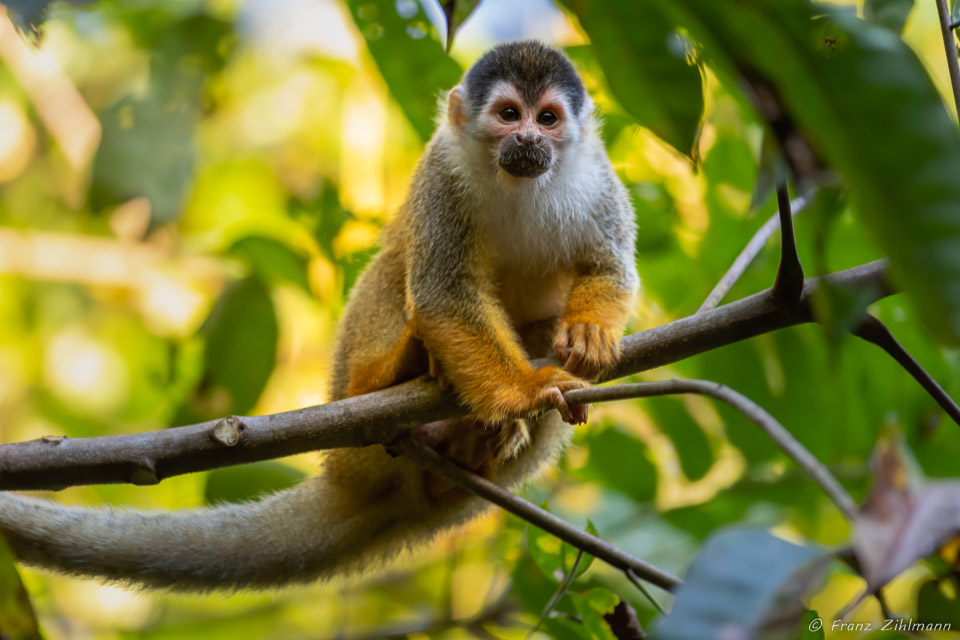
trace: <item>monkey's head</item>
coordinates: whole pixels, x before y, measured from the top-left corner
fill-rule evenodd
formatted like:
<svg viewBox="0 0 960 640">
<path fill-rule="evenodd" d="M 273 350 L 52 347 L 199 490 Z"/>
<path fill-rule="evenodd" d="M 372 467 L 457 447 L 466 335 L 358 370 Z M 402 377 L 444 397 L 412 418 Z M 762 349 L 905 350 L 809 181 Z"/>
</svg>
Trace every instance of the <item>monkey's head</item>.
<svg viewBox="0 0 960 640">
<path fill-rule="evenodd" d="M 532 179 L 547 173 L 561 158 L 570 145 L 582 139 L 585 126 L 591 115 L 592 105 L 581 81 L 567 57 L 559 51 L 535 41 L 521 41 L 499 45 L 485 54 L 468 70 L 460 84 L 449 93 L 447 114 L 452 127 L 474 139 L 495 162 L 494 166 L 514 177 Z"/>
</svg>

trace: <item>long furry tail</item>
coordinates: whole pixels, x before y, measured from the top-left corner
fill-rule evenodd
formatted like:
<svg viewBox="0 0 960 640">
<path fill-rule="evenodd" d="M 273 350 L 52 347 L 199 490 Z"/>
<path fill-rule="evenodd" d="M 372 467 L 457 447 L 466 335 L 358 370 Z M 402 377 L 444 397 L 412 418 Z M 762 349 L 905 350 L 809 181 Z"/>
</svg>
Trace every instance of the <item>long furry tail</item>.
<svg viewBox="0 0 960 640">
<path fill-rule="evenodd" d="M 434 537 L 437 533 L 467 520 L 487 504 L 463 492 L 441 502 L 427 495 L 421 469 L 408 459 L 390 457 L 382 447 L 333 451 L 321 475 L 257 501 L 174 512 L 69 507 L 49 501 L 0 492 L 0 530 L 21 562 L 50 570 L 142 586 L 195 592 L 249 588 L 268 588 L 356 574 L 388 562 Z M 533 476 L 560 453 L 571 432 L 552 411 L 538 422 L 532 443 L 515 459 L 500 467 L 491 479 L 511 487 Z"/>
<path fill-rule="evenodd" d="M 421 495 L 403 495 L 416 490 L 412 482 L 401 482 L 384 495 L 364 500 L 337 490 L 323 475 L 257 501 L 175 512 L 68 507 L 53 502 L 0 492 L 0 530 L 19 559 L 24 563 L 64 573 L 98 577 L 109 581 L 184 591 L 202 591 L 247 588 L 268 588 L 362 572 L 367 566 L 393 558 L 416 539 L 429 538 L 451 520 L 448 508 L 446 524 L 435 506 L 431 510 Z"/>
</svg>

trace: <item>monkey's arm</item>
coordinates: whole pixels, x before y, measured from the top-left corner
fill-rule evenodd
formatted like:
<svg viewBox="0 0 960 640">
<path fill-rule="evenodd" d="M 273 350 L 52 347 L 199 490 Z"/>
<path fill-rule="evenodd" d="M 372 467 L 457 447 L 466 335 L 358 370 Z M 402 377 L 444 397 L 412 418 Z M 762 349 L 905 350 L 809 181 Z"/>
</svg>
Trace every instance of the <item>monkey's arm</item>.
<svg viewBox="0 0 960 640">
<path fill-rule="evenodd" d="M 565 368 L 578 376 L 592 378 L 616 364 L 619 359 L 619 346 L 633 303 L 638 283 L 634 259 L 635 231 L 632 208 L 619 182 L 614 176 L 612 180 L 614 197 L 607 202 L 601 214 L 601 225 L 606 232 L 602 241 L 580 256 L 576 266 L 576 276 L 563 314 L 556 328 L 554 346 L 557 358 L 565 363 Z"/>
<path fill-rule="evenodd" d="M 567 390 L 586 387 L 585 383 L 560 368 L 551 366 L 533 368 L 496 295 L 493 279 L 467 220 L 443 213 L 431 216 L 417 231 L 419 237 L 409 258 L 408 289 L 408 311 L 415 324 L 418 336 L 442 368 L 444 375 L 471 409 L 484 422 L 499 422 L 509 418 L 526 417 L 543 409 L 557 408 L 567 422 L 584 421 L 584 409 L 567 407 L 562 394 Z"/>
</svg>

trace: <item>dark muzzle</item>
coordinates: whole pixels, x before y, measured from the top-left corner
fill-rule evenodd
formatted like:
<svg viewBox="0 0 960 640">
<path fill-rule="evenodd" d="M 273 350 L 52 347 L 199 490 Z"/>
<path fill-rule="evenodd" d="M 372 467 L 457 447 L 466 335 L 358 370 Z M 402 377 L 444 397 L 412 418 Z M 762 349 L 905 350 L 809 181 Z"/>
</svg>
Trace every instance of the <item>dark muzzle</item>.
<svg viewBox="0 0 960 640">
<path fill-rule="evenodd" d="M 500 166 L 512 176 L 524 178 L 533 178 L 543 174 L 550 168 L 552 157 L 551 150 L 545 138 L 541 136 L 535 139 L 519 138 L 513 137 L 503 141 L 499 161 Z"/>
</svg>

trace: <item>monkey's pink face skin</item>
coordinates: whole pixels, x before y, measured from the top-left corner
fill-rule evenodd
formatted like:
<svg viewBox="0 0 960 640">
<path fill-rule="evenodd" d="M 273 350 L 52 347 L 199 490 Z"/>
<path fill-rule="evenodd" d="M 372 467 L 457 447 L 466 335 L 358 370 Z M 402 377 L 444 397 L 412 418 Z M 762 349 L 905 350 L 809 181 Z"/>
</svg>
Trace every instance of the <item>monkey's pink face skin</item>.
<svg viewBox="0 0 960 640">
<path fill-rule="evenodd" d="M 547 89 L 535 104 L 528 104 L 514 87 L 505 85 L 495 91 L 484 116 L 487 131 L 492 148 L 496 149 L 499 166 L 510 175 L 520 178 L 535 178 L 549 171 L 554 159 L 554 147 L 564 140 L 572 123 L 569 122 L 563 94 L 556 89 Z"/>
</svg>

